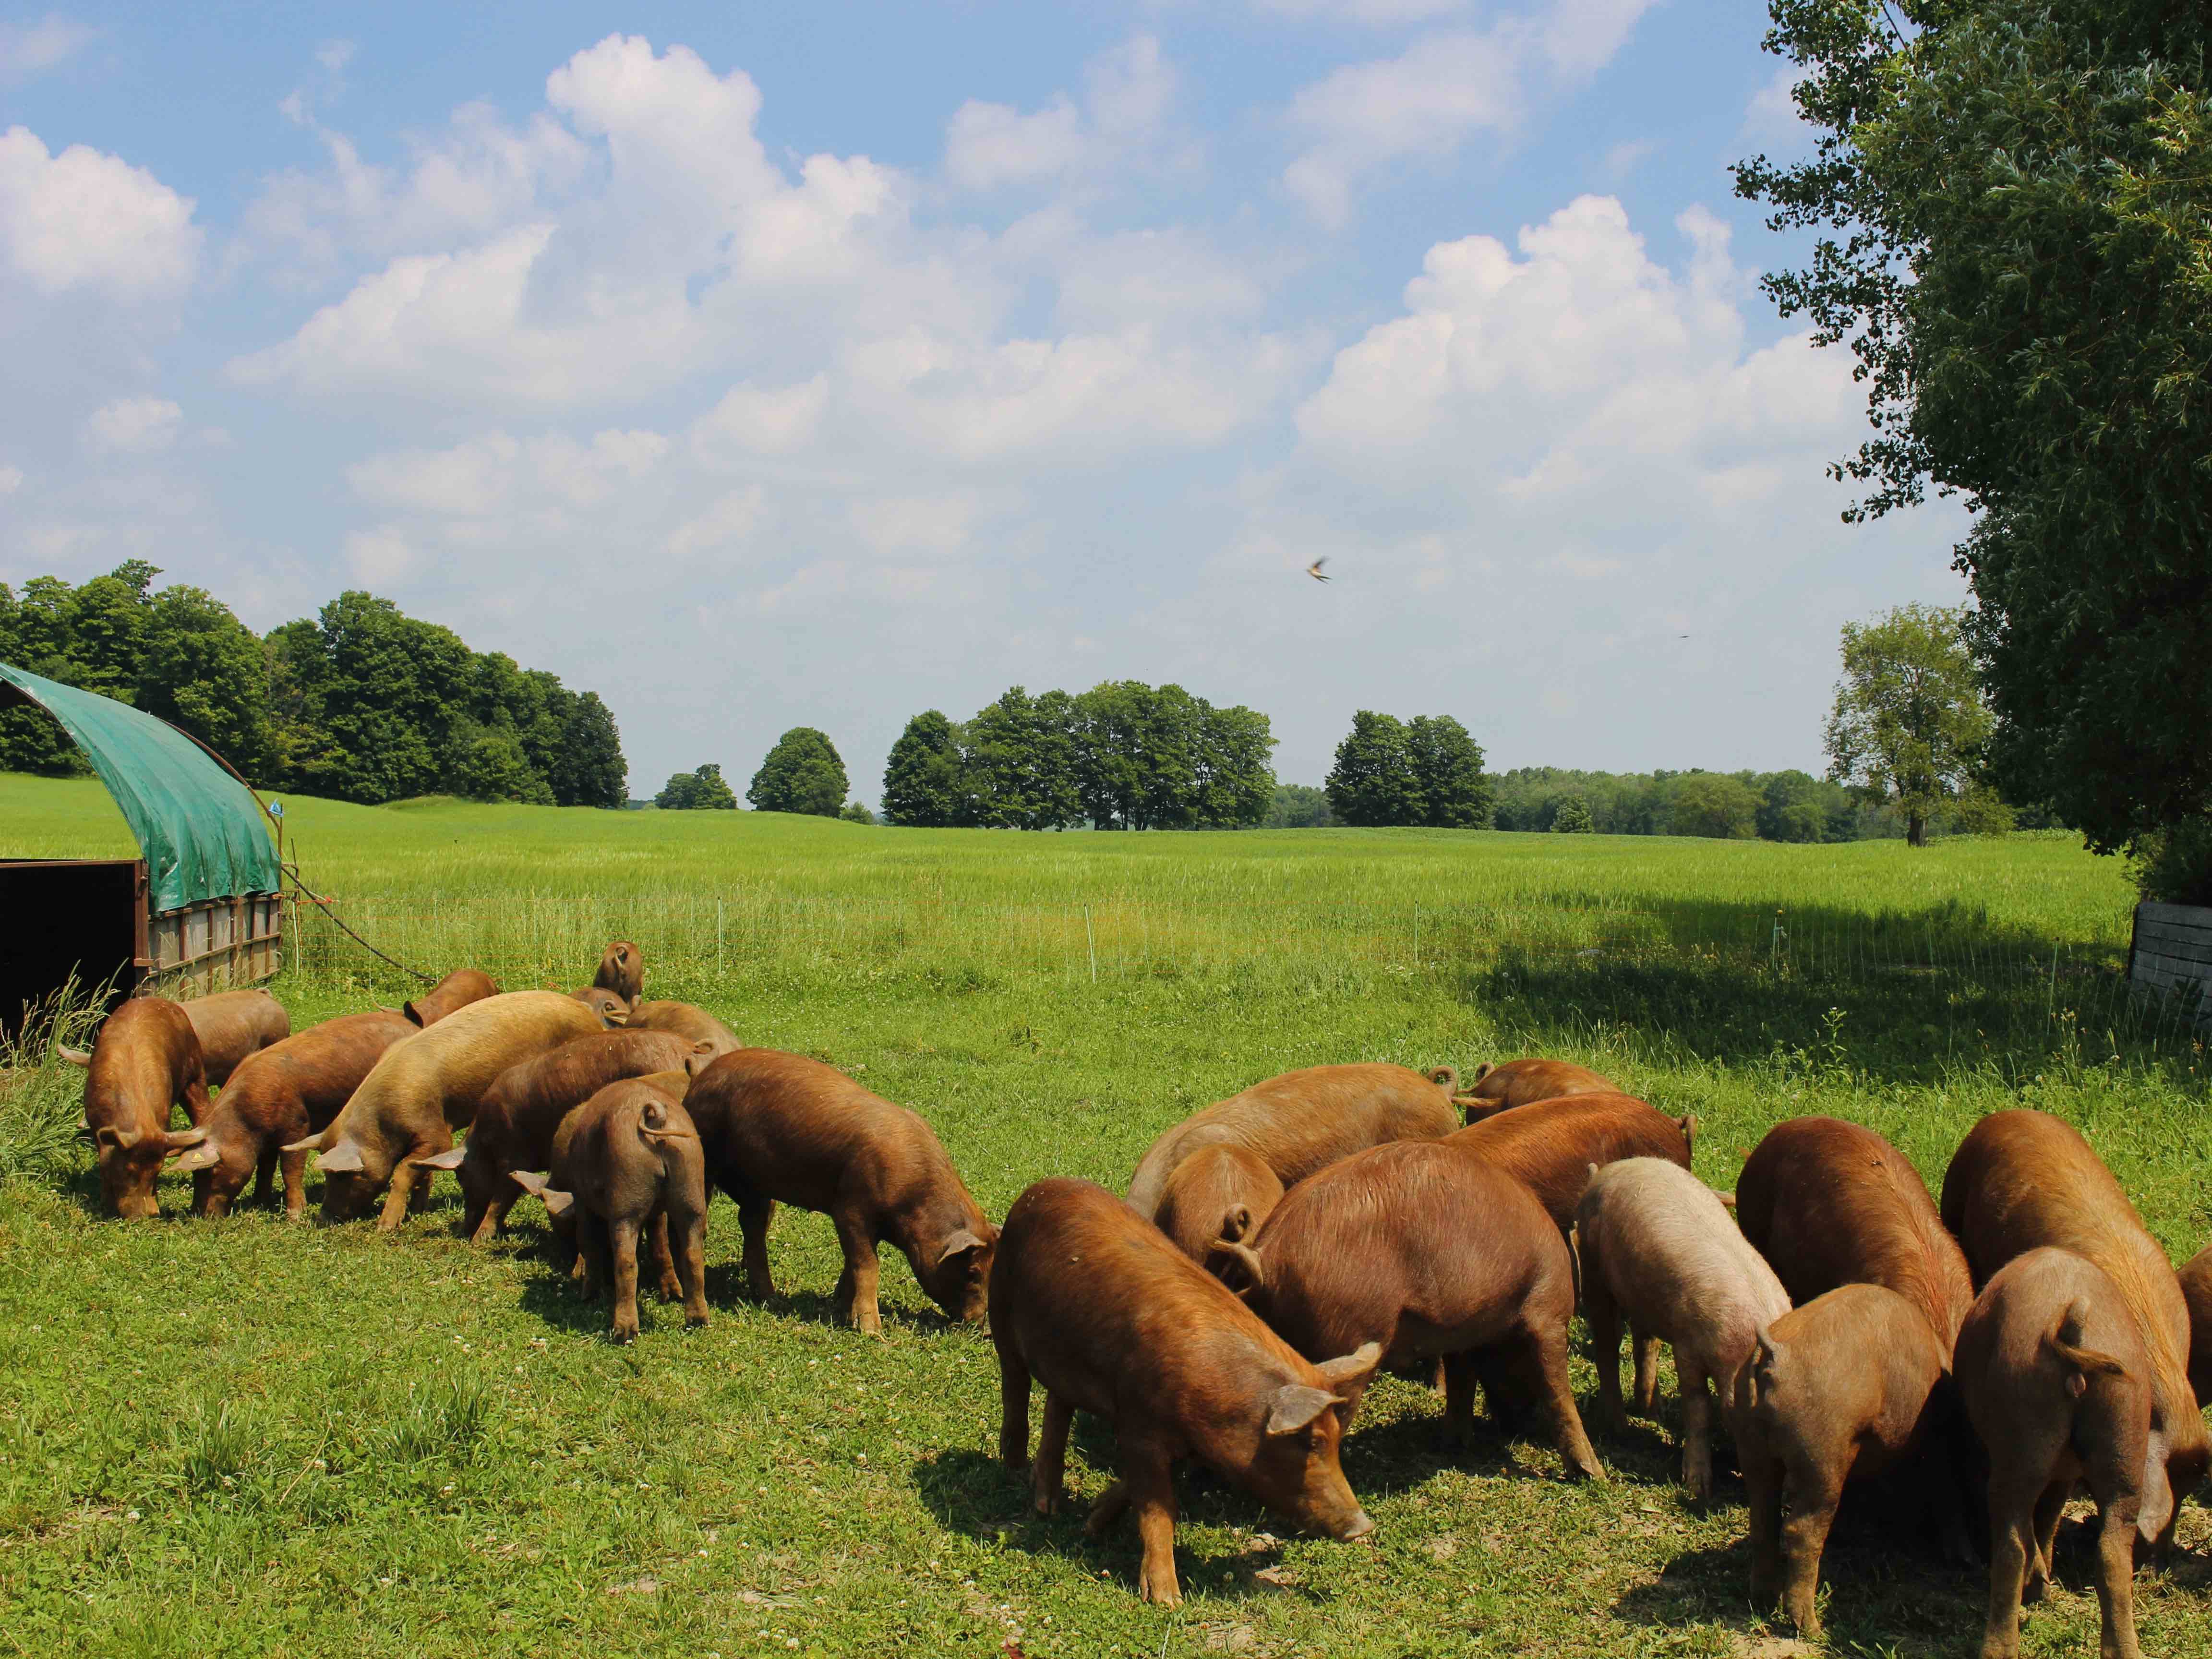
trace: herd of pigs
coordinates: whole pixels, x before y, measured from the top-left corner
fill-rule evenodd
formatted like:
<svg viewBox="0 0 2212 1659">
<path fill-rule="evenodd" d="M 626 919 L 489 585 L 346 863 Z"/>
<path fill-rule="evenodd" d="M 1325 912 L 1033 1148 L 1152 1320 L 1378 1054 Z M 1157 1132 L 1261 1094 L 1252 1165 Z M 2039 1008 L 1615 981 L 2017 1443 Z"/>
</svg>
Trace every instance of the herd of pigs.
<svg viewBox="0 0 2212 1659">
<path fill-rule="evenodd" d="M 85 1119 L 106 1203 L 122 1217 L 154 1216 L 162 1168 L 191 1171 L 197 1214 L 222 1215 L 248 1183 L 303 1218 L 307 1156 L 318 1155 L 327 1220 L 355 1218 L 382 1197 L 380 1227 L 396 1229 L 439 1169 L 458 1175 L 470 1239 L 485 1242 L 526 1193 L 544 1203 L 559 1260 L 593 1297 L 611 1287 L 615 1337 L 635 1336 L 640 1253 L 692 1322 L 707 1321 L 702 1234 L 713 1188 L 737 1202 L 749 1292 L 772 1294 L 766 1235 L 779 1200 L 831 1217 L 844 1258 L 835 1310 L 863 1332 L 878 1329 L 877 1246 L 891 1243 L 948 1316 L 988 1322 L 1001 1365 L 1003 1459 L 1029 1476 L 1039 1514 L 1058 1508 L 1070 1419 L 1080 1408 L 1115 1425 L 1121 1474 L 1091 1511 L 1092 1532 L 1134 1510 L 1145 1598 L 1175 1603 L 1173 1463 L 1194 1457 L 1291 1521 L 1346 1540 L 1372 1530 L 1340 1466 L 1340 1446 L 1380 1367 L 1440 1380 L 1448 1433 L 1472 1429 L 1477 1385 L 1493 1419 L 1534 1418 L 1575 1477 L 1605 1479 L 1569 1386 L 1569 1329 L 1579 1300 L 1595 1346 L 1603 1426 L 1626 1431 L 1619 1344 L 1631 1335 L 1637 1410 L 1652 1412 L 1657 1342 L 1671 1344 L 1681 1394 L 1682 1482 L 1693 1498 L 1711 1491 L 1715 1417 L 1731 1438 L 1749 1501 L 1753 1600 L 1814 1632 L 1820 1557 L 1847 1484 L 1930 1518 L 1948 1547 L 1986 1514 L 1991 1553 L 1985 1656 L 2016 1653 L 2021 1607 L 2049 1580 L 2060 1511 L 2079 1486 L 2093 1498 L 2103 1654 L 2136 1655 L 2130 1589 L 2137 1547 L 2163 1552 L 2212 1455 L 2197 1400 L 2212 1383 L 2212 1249 L 2176 1272 L 2110 1172 L 2071 1126 L 2030 1109 L 1984 1117 L 1955 1152 L 1937 1205 L 1909 1162 L 1874 1131 L 1826 1116 L 1782 1122 L 1753 1151 L 1730 1198 L 1690 1174 L 1694 1118 L 1672 1119 L 1589 1071 L 1543 1059 L 1482 1066 L 1465 1095 L 1454 1072 L 1370 1064 L 1316 1066 L 1262 1081 L 1162 1133 L 1139 1164 L 1126 1200 L 1080 1179 L 1038 1180 L 992 1225 L 926 1121 L 810 1057 L 750 1047 L 693 1005 L 644 1000 L 641 952 L 617 942 L 585 990 L 502 992 L 482 972 L 459 970 L 404 1007 L 343 1016 L 299 1033 L 265 990 L 124 1002 L 86 1056 Z M 1028 1420 L 1036 1382 L 1046 1393 L 1035 1456 Z"/>
</svg>

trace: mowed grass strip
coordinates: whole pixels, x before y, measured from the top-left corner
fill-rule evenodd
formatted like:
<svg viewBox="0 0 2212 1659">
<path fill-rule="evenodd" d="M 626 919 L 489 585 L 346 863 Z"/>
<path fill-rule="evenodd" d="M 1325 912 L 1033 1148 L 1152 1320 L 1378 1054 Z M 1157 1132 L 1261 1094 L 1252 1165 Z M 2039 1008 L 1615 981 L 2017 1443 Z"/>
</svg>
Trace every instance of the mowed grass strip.
<svg viewBox="0 0 2212 1659">
<path fill-rule="evenodd" d="M 1067 1515 L 1037 1522 L 996 1461 L 997 1365 L 981 1331 L 947 1326 L 895 1257 L 884 1264 L 884 1335 L 865 1339 L 827 1322 L 838 1255 L 822 1218 L 780 1212 L 771 1242 L 780 1296 L 763 1308 L 739 1296 L 734 1211 L 718 1201 L 708 1232 L 713 1325 L 693 1334 L 657 1304 L 632 1348 L 542 1261 L 538 1212 L 519 1206 L 514 1237 L 478 1252 L 458 1242 L 453 1183 L 398 1235 L 287 1225 L 270 1212 L 128 1227 L 99 1220 L 88 1157 L 70 1145 L 25 1158 L 0 1198 L 0 1652 L 532 1653 L 1164 1654 L 1732 1653 L 1775 1650 L 1747 1598 L 1741 1485 L 1697 1507 L 1676 1492 L 1678 1408 L 1597 1445 L 1613 1481 L 1570 1486 L 1548 1448 L 1485 1432 L 1463 1453 L 1437 1444 L 1440 1401 L 1402 1381 L 1377 1389 L 1346 1449 L 1346 1472 L 1379 1525 L 1372 1545 L 1298 1539 L 1220 1482 L 1185 1476 L 1178 1559 L 1189 1601 L 1171 1613 L 1135 1601 L 1133 1533 L 1085 1539 L 1081 1506 L 1112 1478 L 1111 1433 L 1079 1421 Z M 1691 865 L 1711 873 L 1720 913 L 1749 916 L 1789 854 L 1800 901 L 1915 916 L 1985 915 L 1987 931 L 2094 952 L 2124 942 L 2127 894 L 2110 866 L 2047 839 L 1905 849 L 1772 848 L 1561 837 L 923 836 L 778 819 L 442 806 L 390 812 L 289 801 L 317 885 L 429 913 L 570 890 L 607 925 L 559 978 L 581 983 L 622 901 L 751 882 L 788 901 L 892 900 L 1007 908 L 1141 890 L 1146 907 L 1222 915 L 1278 863 L 1284 933 L 1230 930 L 1219 957 L 1128 972 L 1046 972 L 1008 948 L 933 976 L 923 939 L 889 957 L 825 941 L 710 955 L 696 942 L 647 963 L 656 994 L 696 996 L 750 1040 L 820 1055 L 927 1115 L 991 1214 L 1048 1172 L 1121 1183 L 1158 1128 L 1254 1079 L 1297 1065 L 1362 1059 L 1461 1065 L 1540 1047 L 1599 1067 L 1669 1111 L 1699 1114 L 1698 1173 L 1723 1188 L 1771 1122 L 1820 1110 L 1873 1124 L 1938 1182 L 1952 1147 L 1983 1111 L 2033 1103 L 2081 1125 L 2178 1258 L 2212 1233 L 2202 1059 L 2185 1037 L 2085 1020 L 2077 1005 L 2112 991 L 2094 975 L 1977 990 L 2002 1030 L 1977 1044 L 1956 1006 L 1960 973 L 1807 976 L 1753 970 L 1744 952 L 1467 964 L 1451 951 L 1328 964 L 1326 930 L 1298 930 L 1296 914 L 1374 892 L 1543 895 L 1524 879 L 1539 854 L 1562 916 L 1588 891 L 1691 893 Z M 1896 1542 L 1877 1517 L 1838 1529 L 1826 1573 L 1833 1651 L 1954 1654 L 1975 1642 L 1985 1582 Z M 2190 1505 L 2179 1564 L 2137 1584 L 2146 1652 L 2212 1654 L 2205 1513 Z M 0 847 L 47 854 L 103 851 L 87 786 L 0 781 Z M 2084 1557 L 2062 1547 L 2061 1586 L 2028 1625 L 2027 1652 L 2093 1652 L 2096 1615 Z M 302 1025 L 402 988 L 337 957 L 276 986 Z M 75 1118 L 76 1073 L 50 1068 L 14 1079 L 0 1125 Z M 174 1218 L 190 1188 L 171 1178 L 161 1196 Z"/>
</svg>

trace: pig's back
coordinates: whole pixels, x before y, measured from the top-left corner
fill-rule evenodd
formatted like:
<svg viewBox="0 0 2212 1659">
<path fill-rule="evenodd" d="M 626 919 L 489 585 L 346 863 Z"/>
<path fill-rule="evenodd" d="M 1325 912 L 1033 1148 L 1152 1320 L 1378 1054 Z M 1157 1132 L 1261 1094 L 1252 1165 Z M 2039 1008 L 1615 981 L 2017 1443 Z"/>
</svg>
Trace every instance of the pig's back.
<svg viewBox="0 0 2212 1659">
<path fill-rule="evenodd" d="M 1688 1171 L 1666 1159 L 1640 1157 L 1608 1164 L 1593 1179 L 1577 1209 L 1577 1230 L 1585 1240 L 1584 1269 L 1603 1273 L 1607 1285 L 1650 1322 L 1655 1334 L 1673 1343 L 1694 1328 L 1707 1328 L 1726 1334 L 1729 1349 L 1748 1351 L 1754 1331 L 1791 1310 L 1791 1297 L 1770 1263 L 1742 1234 L 1716 1194 Z"/>
<path fill-rule="evenodd" d="M 1206 1145 L 1232 1144 L 1247 1147 L 1266 1161 L 1286 1188 L 1351 1153 L 1393 1140 L 1440 1138 L 1458 1126 L 1447 1089 L 1408 1067 L 1377 1063 L 1304 1068 L 1267 1079 L 1193 1115 L 1163 1133 L 1148 1151 L 1133 1178 L 1128 1204 L 1147 1218 L 1155 1213 L 1168 1176 L 1182 1158 Z"/>
</svg>

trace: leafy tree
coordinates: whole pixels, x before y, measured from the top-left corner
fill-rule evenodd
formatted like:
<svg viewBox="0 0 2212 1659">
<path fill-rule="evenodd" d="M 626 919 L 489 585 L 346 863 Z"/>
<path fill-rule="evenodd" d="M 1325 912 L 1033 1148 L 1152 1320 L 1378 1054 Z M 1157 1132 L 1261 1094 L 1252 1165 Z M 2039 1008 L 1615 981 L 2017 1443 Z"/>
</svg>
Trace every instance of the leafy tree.
<svg viewBox="0 0 2212 1659">
<path fill-rule="evenodd" d="M 942 713 L 933 708 L 912 718 L 890 752 L 884 781 L 882 800 L 884 819 L 890 824 L 910 827 L 948 827 L 965 820 L 966 793 L 958 732 Z"/>
<path fill-rule="evenodd" d="M 694 772 L 673 774 L 654 799 L 655 805 L 664 810 L 737 810 L 737 799 L 727 782 L 723 779 L 719 764 L 708 763 L 700 765 Z"/>
<path fill-rule="evenodd" d="M 1808 316 L 1824 344 L 1849 340 L 1869 392 L 1873 436 L 1837 470 L 1869 489 L 1850 516 L 1872 516 L 1920 501 L 1928 484 L 1967 495 L 1974 527 L 1956 556 L 1978 602 L 1966 625 L 1994 716 L 1989 746 L 1994 774 L 2016 799 L 2048 805 L 2100 850 L 2149 849 L 2168 830 L 2212 816 L 2212 677 L 2202 670 L 2212 625 L 2212 495 L 2204 487 L 2201 434 L 2212 416 L 2212 103 L 2206 93 L 2212 10 L 2156 0 L 1899 0 L 1905 27 L 1874 0 L 1772 0 L 1769 46 L 1802 67 L 1795 99 L 1820 136 L 1812 158 L 1787 167 L 1759 157 L 1737 167 L 1738 191 L 1771 203 L 1777 228 L 1820 232 L 1807 264 L 1766 279 L 1784 314 Z M 1936 791 L 1921 788 L 1910 838 L 1917 841 Z"/>
<path fill-rule="evenodd" d="M 1674 835 L 1727 839 L 1749 839 L 1754 837 L 1762 797 L 1747 783 L 1727 774 L 1695 773 L 1679 780 L 1669 806 L 1669 828 Z"/>
<path fill-rule="evenodd" d="M 309 770 L 276 780 L 284 786 L 372 804 L 435 792 L 444 787 L 449 726 L 473 678 L 472 654 L 452 630 L 408 617 L 392 603 L 362 592 L 347 592 L 322 608 L 313 626 L 298 623 L 279 630 L 287 687 L 298 711 L 292 741 L 307 740 Z"/>
<path fill-rule="evenodd" d="M 1077 696 L 1070 734 L 1079 809 L 1097 830 L 1134 830 L 1145 827 L 1146 778 L 1155 697 L 1152 688 L 1138 681 L 1104 682 Z"/>
<path fill-rule="evenodd" d="M 1493 791 L 1483 772 L 1484 753 L 1461 723 L 1449 716 L 1418 716 L 1406 726 L 1407 749 L 1417 785 L 1425 805 L 1425 823 L 1440 828 L 1489 828 L 1493 816 Z"/>
<path fill-rule="evenodd" d="M 503 713 L 488 723 L 461 714 L 449 726 L 442 769 L 446 787 L 453 793 L 477 800 L 553 805 L 552 792 L 543 776 L 531 767 L 512 720 Z"/>
<path fill-rule="evenodd" d="M 1570 794 L 1559 799 L 1552 815 L 1549 829 L 1553 833 L 1592 833 L 1596 827 L 1589 803 L 1578 795 Z"/>
<path fill-rule="evenodd" d="M 1290 784 L 1277 784 L 1268 811 L 1263 822 L 1263 827 L 1273 829 L 1295 829 L 1328 827 L 1334 822 L 1325 791 L 1316 787 Z"/>
<path fill-rule="evenodd" d="M 829 738 L 816 728 L 800 726 L 787 731 L 777 741 L 749 784 L 746 798 L 756 810 L 835 817 L 846 798 L 849 782 L 842 763 Z"/>
<path fill-rule="evenodd" d="M 1764 781 L 1754 819 L 1755 832 L 1761 839 L 1785 842 L 1817 842 L 1827 838 L 1830 811 L 1821 797 L 1820 782 L 1802 771 L 1787 770 L 1771 775 Z"/>
<path fill-rule="evenodd" d="M 613 809 L 626 805 L 629 771 L 622 751 L 618 728 L 611 712 L 595 692 L 576 693 L 564 708 L 559 745 L 548 770 L 547 780 L 556 804 Z"/>
<path fill-rule="evenodd" d="M 1873 799 L 1892 803 L 1906 821 L 1909 844 L 1924 845 L 1927 821 L 1958 801 L 1974 780 L 1973 768 L 1992 726 L 1954 611 L 1910 604 L 1869 624 L 1846 623 L 1842 631 L 1843 673 L 1826 737 L 1832 780 L 1852 784 Z"/>
<path fill-rule="evenodd" d="M 1060 829 L 1079 820 L 1081 806 L 1073 769 L 1073 743 L 1067 728 L 1073 700 L 1057 691 L 1034 699 L 1016 685 L 964 724 L 964 769 L 973 821 L 978 827 L 1033 830 Z"/>
<path fill-rule="evenodd" d="M 1408 825 L 1425 823 L 1427 811 L 1404 724 L 1389 715 L 1361 709 L 1355 714 L 1352 731 L 1338 747 L 1325 787 L 1333 815 L 1340 822 L 1355 826 Z"/>
<path fill-rule="evenodd" d="M 861 801 L 855 799 L 847 804 L 837 815 L 842 820 L 864 825 L 874 825 L 878 821 L 876 814 Z"/>
<path fill-rule="evenodd" d="M 1215 708 L 1202 699 L 1195 699 L 1200 718 L 1192 826 L 1206 829 L 1251 828 L 1263 822 L 1273 803 L 1275 781 L 1270 756 L 1275 744 L 1268 716 L 1243 706 Z"/>
</svg>

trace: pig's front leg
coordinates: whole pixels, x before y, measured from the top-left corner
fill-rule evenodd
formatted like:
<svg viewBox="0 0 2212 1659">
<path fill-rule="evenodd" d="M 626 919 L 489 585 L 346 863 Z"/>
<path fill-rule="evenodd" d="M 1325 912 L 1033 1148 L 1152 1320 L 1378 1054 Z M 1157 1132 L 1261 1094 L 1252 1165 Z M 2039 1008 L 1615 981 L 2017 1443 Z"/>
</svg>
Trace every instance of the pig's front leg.
<svg viewBox="0 0 2212 1659">
<path fill-rule="evenodd" d="M 1606 1427 L 1615 1435 L 1625 1434 L 1629 1424 L 1621 1393 L 1620 1373 L 1620 1322 L 1617 1306 L 1601 1277 L 1594 1274 L 1586 1280 L 1584 1289 L 1585 1306 L 1593 1359 L 1598 1376 L 1601 1413 Z"/>
<path fill-rule="evenodd" d="M 1631 1328 L 1634 1370 L 1633 1399 L 1637 1412 L 1648 1419 L 1653 1414 L 1656 1392 L 1656 1368 L 1657 1339 L 1647 1331 L 1637 1329 L 1632 1322 Z"/>
<path fill-rule="evenodd" d="M 1050 1516 L 1058 1510 L 1064 1498 L 1064 1463 L 1066 1442 L 1074 1407 L 1069 1400 L 1048 1389 L 1032 1476 L 1033 1506 L 1037 1516 Z"/>
<path fill-rule="evenodd" d="M 852 1217 L 834 1218 L 846 1265 L 836 1291 L 835 1305 L 836 1313 L 864 1334 L 879 1334 L 880 1322 L 878 1297 L 879 1269 L 875 1245 L 866 1225 Z"/>
<path fill-rule="evenodd" d="M 1472 1437 L 1474 1420 L 1474 1398 L 1477 1384 L 1476 1369 L 1472 1354 L 1462 1352 L 1442 1356 L 1445 1401 L 1443 1429 L 1447 1437 L 1464 1445 Z"/>
<path fill-rule="evenodd" d="M 1704 1500 L 1711 1496 L 1712 1486 L 1711 1452 L 1712 1404 L 1703 1369 L 1678 1346 L 1675 1357 L 1681 1401 L 1683 1431 L 1682 1480 L 1688 1496 L 1693 1500 Z"/>
<path fill-rule="evenodd" d="M 1826 1538 L 1833 1522 L 1846 1469 L 1799 1466 L 1790 1468 L 1786 1480 L 1788 1516 L 1782 1526 L 1784 1612 L 1802 1634 L 1809 1638 L 1821 1633 L 1815 1601 L 1820 1570 Z"/>
<path fill-rule="evenodd" d="M 289 1221 L 303 1224 L 306 1218 L 306 1181 L 307 1152 L 304 1149 L 297 1152 L 283 1152 L 280 1153 L 280 1164 L 284 1187 L 285 1210 Z"/>
<path fill-rule="evenodd" d="M 275 1196 L 276 1168 L 279 1152 L 273 1145 L 258 1156 L 255 1182 L 251 1200 L 257 1207 L 270 1203 Z"/>
<path fill-rule="evenodd" d="M 1133 1463 L 1129 1449 L 1123 1452 L 1129 1504 L 1134 1508 L 1142 1550 L 1139 1590 L 1143 1600 L 1164 1606 L 1178 1606 L 1182 1600 L 1173 1560 L 1176 1510 L 1171 1461 L 1156 1449 L 1146 1447 L 1137 1452 Z"/>
<path fill-rule="evenodd" d="M 1747 1424 L 1739 1438 L 1739 1455 L 1746 1488 L 1751 1551 L 1750 1596 L 1755 1612 L 1763 1617 L 1771 1613 L 1780 1595 L 1781 1472 L 1761 1437 Z"/>
<path fill-rule="evenodd" d="M 609 1221 L 608 1229 L 613 1261 L 614 1297 L 612 1336 L 618 1344 L 635 1340 L 640 1332 L 637 1305 L 639 1225 L 634 1219 L 625 1218 Z"/>
<path fill-rule="evenodd" d="M 422 1172 L 413 1160 L 416 1153 L 411 1152 L 396 1166 L 378 1224 L 378 1231 L 389 1232 L 397 1231 L 404 1219 L 411 1196 Z"/>
</svg>

